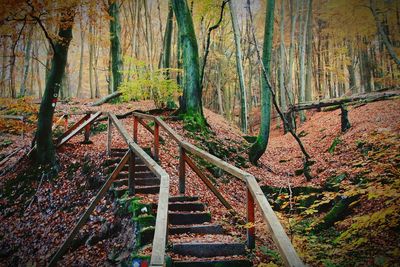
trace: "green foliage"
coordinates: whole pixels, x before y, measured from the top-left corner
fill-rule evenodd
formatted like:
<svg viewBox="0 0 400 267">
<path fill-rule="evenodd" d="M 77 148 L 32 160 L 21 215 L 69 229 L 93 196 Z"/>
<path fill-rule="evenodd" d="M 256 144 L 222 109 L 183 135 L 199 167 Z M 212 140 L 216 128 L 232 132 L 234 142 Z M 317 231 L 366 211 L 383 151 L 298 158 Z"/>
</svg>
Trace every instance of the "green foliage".
<svg viewBox="0 0 400 267">
<path fill-rule="evenodd" d="M 171 68 L 165 69 L 157 69 L 151 70 L 145 62 L 132 58 L 126 58 L 127 63 L 133 65 L 132 69 L 125 74 L 131 78 L 127 81 L 124 81 L 119 88 L 119 89 L 122 94 L 122 101 L 128 101 L 135 100 L 133 101 L 152 99 L 154 102 L 157 108 L 164 108 L 168 106 L 172 106 L 171 102 L 181 94 L 181 89 L 178 85 L 175 80 L 167 78 L 166 72 L 177 72 L 180 70 Z"/>
<path fill-rule="evenodd" d="M 342 140 L 338 137 L 336 137 L 333 141 L 331 145 L 328 150 L 329 153 L 333 155 L 336 147 L 338 147 L 336 146 L 342 143 Z"/>
</svg>

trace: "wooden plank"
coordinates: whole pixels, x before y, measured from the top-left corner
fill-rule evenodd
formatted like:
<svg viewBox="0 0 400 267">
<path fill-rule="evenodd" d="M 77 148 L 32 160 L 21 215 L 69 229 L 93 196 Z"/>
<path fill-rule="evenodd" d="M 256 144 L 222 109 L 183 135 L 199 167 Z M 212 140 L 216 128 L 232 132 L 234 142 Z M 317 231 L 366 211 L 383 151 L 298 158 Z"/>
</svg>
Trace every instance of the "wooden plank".
<svg viewBox="0 0 400 267">
<path fill-rule="evenodd" d="M 252 224 L 247 226 L 247 247 L 250 249 L 254 249 L 255 247 L 255 212 L 254 199 L 249 189 L 247 187 L 247 223 Z"/>
<path fill-rule="evenodd" d="M 136 117 L 134 117 L 133 132 L 133 139 L 137 144 L 138 140 L 138 118 Z"/>
<path fill-rule="evenodd" d="M 257 182 L 253 175 L 247 175 L 245 178 L 249 189 L 255 201 L 259 207 L 263 216 L 263 218 L 266 223 L 268 229 L 271 233 L 272 237 L 280 252 L 280 254 L 285 263 L 286 266 L 291 266 L 295 267 L 301 266 L 305 266 L 299 257 L 292 244 L 275 213 L 268 202 L 263 192 Z"/>
<path fill-rule="evenodd" d="M 185 163 L 185 151 L 180 145 L 179 150 L 179 189 L 179 193 L 183 195 L 185 194 L 185 180 L 186 176 Z"/>
<path fill-rule="evenodd" d="M 25 147 L 21 147 L 15 150 L 7 156 L 0 162 L 0 166 L 4 165 L 11 157 L 23 149 Z"/>
<path fill-rule="evenodd" d="M 57 262 L 63 255 L 66 251 L 81 228 L 86 222 L 90 215 L 93 211 L 99 202 L 104 196 L 114 181 L 129 159 L 131 151 L 128 151 L 121 160 L 116 168 L 107 180 L 95 197 L 92 201 L 87 209 L 76 224 L 62 245 L 57 251 L 50 261 L 48 266 L 55 266 Z"/>
<path fill-rule="evenodd" d="M 143 113 L 137 112 L 133 112 L 133 115 L 139 118 L 144 119 L 150 120 L 154 120 L 155 116 Z"/>
<path fill-rule="evenodd" d="M 66 131 L 57 139 L 57 143 L 59 143 L 64 137 L 68 135 L 78 127 L 85 121 L 90 117 L 90 114 L 87 114 L 83 117 L 77 122 L 72 126 L 71 127 L 71 128 Z"/>
<path fill-rule="evenodd" d="M 159 149 L 160 143 L 159 126 L 157 122 L 155 122 L 154 135 L 154 157 L 156 161 L 159 161 Z"/>
<path fill-rule="evenodd" d="M 164 174 L 159 178 L 161 179 L 157 212 L 154 237 L 152 246 L 152 250 L 150 266 L 164 266 L 165 262 L 165 252 L 167 240 L 168 220 L 168 213 L 169 191 L 169 178 L 168 174 Z"/>
<path fill-rule="evenodd" d="M 107 144 L 106 151 L 108 156 L 112 155 L 111 154 L 112 140 L 112 122 L 110 118 L 108 116 L 108 120 L 107 135 Z"/>
<path fill-rule="evenodd" d="M 218 190 L 204 174 L 195 164 L 189 157 L 184 154 L 183 156 L 185 161 L 191 168 L 201 179 L 206 185 L 213 193 L 218 199 L 232 214 L 237 215 L 237 213 L 224 197 L 221 194 Z"/>
<path fill-rule="evenodd" d="M 172 138 L 179 144 L 185 140 L 180 136 L 167 124 L 161 119 L 159 117 L 155 117 L 155 120 L 170 136 Z"/>
<path fill-rule="evenodd" d="M 198 148 L 195 146 L 185 141 L 184 140 L 181 144 L 184 149 L 192 154 L 200 157 L 212 163 L 216 166 L 220 168 L 238 178 L 242 180 L 246 179 L 244 178 L 249 174 L 234 166 L 203 150 Z"/>
<path fill-rule="evenodd" d="M 4 119 L 19 120 L 24 121 L 25 119 L 25 117 L 24 116 L 10 115 L 0 115 L 0 118 Z"/>
<path fill-rule="evenodd" d="M 64 138 L 63 137 L 59 143 L 58 141 L 57 147 L 60 147 L 78 133 L 84 128 L 88 125 L 89 125 L 97 119 L 97 118 L 103 113 L 99 111 L 93 115 L 90 115 L 90 118 L 89 118 L 81 124 L 78 126 L 66 136 Z"/>
</svg>

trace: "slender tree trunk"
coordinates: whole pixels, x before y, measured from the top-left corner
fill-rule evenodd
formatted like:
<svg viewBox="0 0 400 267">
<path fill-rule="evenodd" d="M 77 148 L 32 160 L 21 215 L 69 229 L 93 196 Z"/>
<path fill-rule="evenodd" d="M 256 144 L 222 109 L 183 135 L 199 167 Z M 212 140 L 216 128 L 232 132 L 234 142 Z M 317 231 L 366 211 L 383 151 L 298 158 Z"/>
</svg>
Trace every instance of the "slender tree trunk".
<svg viewBox="0 0 400 267">
<path fill-rule="evenodd" d="M 59 39 L 53 40 L 54 46 L 54 54 L 52 60 L 52 66 L 47 80 L 44 94 L 41 103 L 38 117 L 37 132 L 36 131 L 37 156 L 38 162 L 42 164 L 55 164 L 55 151 L 52 140 L 52 123 L 54 111 L 56 104 L 59 91 L 67 62 L 68 50 L 69 44 L 72 38 L 73 15 L 74 11 L 72 10 L 67 10 L 61 13 L 61 26 L 58 35 Z"/>
<path fill-rule="evenodd" d="M 306 80 L 305 65 L 306 43 L 306 37 L 308 20 L 308 16 L 303 11 L 301 17 L 302 17 L 300 25 L 299 42 L 299 66 L 300 64 L 299 73 L 299 82 L 300 86 L 299 91 L 299 103 L 304 103 L 305 101 L 305 85 Z M 306 119 L 304 111 L 300 112 L 299 111 L 301 123 L 302 121 L 303 123 Z M 309 4 L 310 0 L 306 0 L 306 1 L 303 6 L 309 6 Z"/>
<path fill-rule="evenodd" d="M 110 24 L 110 40 L 111 44 L 110 49 L 111 49 L 112 65 L 112 75 L 113 91 L 117 91 L 122 81 L 122 70 L 123 66 L 122 57 L 120 37 L 121 33 L 121 27 L 119 17 L 119 5 L 117 0 L 109 0 L 109 8 L 108 12 L 111 17 Z"/>
<path fill-rule="evenodd" d="M 83 70 L 84 52 L 84 44 L 85 34 L 83 26 L 83 18 L 81 18 L 80 25 L 80 59 L 79 68 L 78 81 L 78 85 L 76 95 L 77 98 L 83 97 L 81 96 L 82 90 L 82 84 Z"/>
<path fill-rule="evenodd" d="M 166 26 L 164 36 L 162 53 L 160 63 L 160 68 L 170 68 L 171 48 L 172 37 L 173 27 L 173 11 L 171 2 L 169 0 L 168 9 L 168 13 Z M 169 73 L 168 70 L 165 74 L 169 77 Z"/>
<path fill-rule="evenodd" d="M 185 116 L 192 117 L 193 121 L 201 128 L 205 128 L 206 122 L 203 114 L 202 105 L 202 92 L 201 88 L 199 60 L 197 43 L 192 18 L 186 0 L 172 0 L 173 8 L 177 21 L 179 34 L 183 52 L 183 94 L 180 108 L 180 112 Z"/>
<path fill-rule="evenodd" d="M 270 129 L 271 98 L 270 89 L 268 83 L 265 79 L 264 75 L 262 75 L 261 100 L 261 121 L 260 130 L 256 141 L 250 149 L 249 154 L 249 159 L 252 164 L 257 164 L 258 159 L 262 156 L 266 149 L 268 144 Z M 264 67 L 269 76 L 270 72 L 270 66 L 272 49 L 274 22 L 274 16 L 275 0 L 268 0 L 267 3 L 266 11 L 265 30 L 264 35 L 263 54 L 262 58 Z"/>
<path fill-rule="evenodd" d="M 36 60 L 36 77 L 38 89 L 38 94 L 39 98 L 42 98 L 43 92 L 42 84 L 41 79 L 40 67 L 39 62 L 40 61 Z M 36 57 L 39 57 L 39 44 L 40 43 L 36 42 L 35 47 L 35 53 Z"/>
<path fill-rule="evenodd" d="M 241 111 L 240 117 L 241 119 L 241 129 L 243 133 L 248 133 L 248 123 L 247 116 L 248 118 L 247 103 L 247 96 L 245 83 L 244 76 L 244 72 L 242 62 L 242 57 L 241 42 L 240 44 L 241 38 L 240 31 L 234 2 L 230 0 L 229 5 L 230 12 L 231 14 L 232 24 L 234 35 L 236 50 L 236 63 L 239 80 L 240 95 Z"/>
<path fill-rule="evenodd" d="M 306 71 L 305 92 L 305 101 L 312 101 L 313 97 L 312 92 L 312 77 L 313 71 L 312 73 L 313 65 L 313 53 L 312 55 L 313 49 L 313 12 L 312 14 L 313 1 L 309 0 L 308 3 L 307 25 L 306 51 Z"/>
<path fill-rule="evenodd" d="M 90 22 L 89 27 L 89 40 L 88 44 L 89 56 L 89 81 L 90 95 L 91 99 L 92 99 L 98 96 L 95 95 L 95 90 L 93 80 L 93 64 L 94 52 L 93 37 L 94 35 L 92 22 Z"/>
<path fill-rule="evenodd" d="M 1 79 L 0 84 L 1 82 L 1 96 L 5 97 L 7 89 L 6 88 L 6 82 L 7 64 L 7 47 L 8 43 L 7 41 L 7 37 L 3 36 L 2 39 L 2 45 L 3 49 L 2 54 L 2 66 Z"/>
<path fill-rule="evenodd" d="M 27 88 L 26 89 L 27 78 L 28 80 L 29 69 L 31 56 L 32 38 L 33 31 L 33 27 L 32 26 L 29 30 L 29 32 L 26 40 L 24 58 L 24 63 L 22 76 L 22 80 L 21 82 L 19 96 L 25 96 Z"/>
<path fill-rule="evenodd" d="M 280 104 L 283 111 L 285 112 L 287 108 L 286 102 L 285 81 L 285 76 L 284 78 L 285 70 L 285 65 L 286 61 L 285 54 L 285 46 L 284 33 L 285 7 L 285 1 L 281 0 L 281 7 L 280 28 L 280 45 L 279 49 L 280 59 L 280 70 L 279 77 L 280 99 Z"/>
<path fill-rule="evenodd" d="M 293 84 L 294 76 L 293 78 L 294 70 L 294 63 L 295 41 L 295 37 L 296 25 L 299 8 L 299 0 L 291 0 L 291 27 L 290 38 L 289 59 L 288 73 L 287 80 L 287 86 L 289 103 L 294 105 L 294 93 Z"/>
</svg>

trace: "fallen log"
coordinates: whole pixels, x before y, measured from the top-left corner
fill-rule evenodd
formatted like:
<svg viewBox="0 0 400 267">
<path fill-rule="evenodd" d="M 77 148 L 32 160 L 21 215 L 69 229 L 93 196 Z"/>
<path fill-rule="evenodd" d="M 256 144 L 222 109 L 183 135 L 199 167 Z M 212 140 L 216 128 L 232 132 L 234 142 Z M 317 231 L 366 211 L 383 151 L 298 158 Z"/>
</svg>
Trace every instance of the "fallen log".
<svg viewBox="0 0 400 267">
<path fill-rule="evenodd" d="M 344 104 L 349 103 L 356 102 L 364 100 L 370 102 L 388 99 L 393 97 L 400 96 L 400 89 L 395 91 L 385 92 L 377 92 L 359 95 L 355 95 L 350 97 L 342 98 L 337 98 L 329 99 L 318 101 L 302 103 L 295 105 L 290 106 L 288 110 L 290 112 L 297 112 L 302 110 L 315 109 L 319 109 L 324 107 L 335 106 L 340 106 Z"/>
<path fill-rule="evenodd" d="M 122 95 L 122 93 L 120 92 L 115 92 L 113 93 L 108 95 L 100 99 L 92 104 L 90 105 L 93 106 L 99 106 L 110 101 L 111 100 L 116 98 Z"/>
</svg>

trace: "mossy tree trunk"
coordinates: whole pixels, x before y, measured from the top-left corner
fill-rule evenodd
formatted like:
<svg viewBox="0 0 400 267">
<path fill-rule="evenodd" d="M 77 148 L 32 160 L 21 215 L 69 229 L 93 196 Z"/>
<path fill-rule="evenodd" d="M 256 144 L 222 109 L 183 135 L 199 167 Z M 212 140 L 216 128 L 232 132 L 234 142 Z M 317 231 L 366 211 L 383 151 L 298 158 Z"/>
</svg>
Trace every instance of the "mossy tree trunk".
<svg viewBox="0 0 400 267">
<path fill-rule="evenodd" d="M 111 45 L 110 50 L 111 48 L 112 68 L 112 75 L 113 91 L 117 91 L 122 81 L 122 70 L 123 66 L 122 57 L 120 37 L 121 33 L 121 27 L 119 17 L 119 5 L 116 0 L 109 0 L 109 8 L 108 12 L 111 17 L 110 24 L 110 39 Z"/>
<path fill-rule="evenodd" d="M 52 124 L 54 111 L 61 86 L 67 62 L 69 44 L 72 38 L 72 30 L 74 9 L 67 9 L 61 13 L 61 23 L 58 35 L 59 38 L 52 41 L 53 54 L 51 68 L 48 78 L 46 81 L 46 85 L 39 112 L 36 136 L 37 154 L 37 159 L 40 164 L 55 164 L 55 149 L 52 140 Z"/>
<path fill-rule="evenodd" d="M 261 122 L 259 134 L 256 141 L 250 149 L 249 154 L 249 159 L 252 164 L 257 164 L 258 159 L 262 156 L 266 149 L 267 148 L 270 130 L 271 96 L 270 89 L 264 75 L 262 75 L 261 87 Z M 271 59 L 272 49 L 274 18 L 274 14 L 275 0 L 268 0 L 267 5 L 264 36 L 263 53 L 262 59 L 265 70 L 269 76 L 270 70 L 270 65 Z"/>
<path fill-rule="evenodd" d="M 183 54 L 183 94 L 180 105 L 180 113 L 186 118 L 188 118 L 200 128 L 204 128 L 206 125 L 206 121 L 203 114 L 202 105 L 202 92 L 200 82 L 200 71 L 198 49 L 191 13 L 188 7 L 186 0 L 172 0 L 172 6 L 177 20 L 179 36 L 179 39 Z"/>
</svg>

